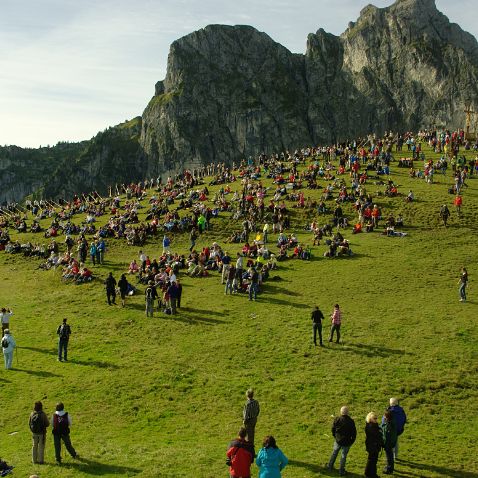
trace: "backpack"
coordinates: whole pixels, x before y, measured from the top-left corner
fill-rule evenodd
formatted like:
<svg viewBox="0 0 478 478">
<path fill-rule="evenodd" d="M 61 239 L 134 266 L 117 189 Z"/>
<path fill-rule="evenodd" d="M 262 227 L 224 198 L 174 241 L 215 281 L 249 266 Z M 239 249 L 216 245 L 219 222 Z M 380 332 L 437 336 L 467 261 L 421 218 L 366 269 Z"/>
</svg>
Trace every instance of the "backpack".
<svg viewBox="0 0 478 478">
<path fill-rule="evenodd" d="M 65 413 L 65 414 L 61 416 L 55 413 L 53 420 L 53 425 L 52 430 L 53 434 L 58 435 L 64 435 L 69 434 L 69 432 L 68 413 Z"/>
<path fill-rule="evenodd" d="M 62 339 L 68 339 L 69 337 L 69 331 L 70 333 L 69 326 L 64 324 L 60 326 L 59 331 L 59 337 Z"/>
<path fill-rule="evenodd" d="M 148 300 L 152 300 L 153 298 L 153 291 L 152 287 L 148 287 L 146 290 L 146 297 Z"/>
<path fill-rule="evenodd" d="M 31 416 L 29 425 L 32 432 L 32 433 L 36 434 L 40 434 L 44 432 L 45 430 L 44 422 L 42 412 L 36 412 Z"/>
<path fill-rule="evenodd" d="M 9 346 L 9 341 L 7 337 L 8 336 L 4 336 L 2 339 L 1 346 L 2 344 L 2 348 L 8 348 Z"/>
</svg>

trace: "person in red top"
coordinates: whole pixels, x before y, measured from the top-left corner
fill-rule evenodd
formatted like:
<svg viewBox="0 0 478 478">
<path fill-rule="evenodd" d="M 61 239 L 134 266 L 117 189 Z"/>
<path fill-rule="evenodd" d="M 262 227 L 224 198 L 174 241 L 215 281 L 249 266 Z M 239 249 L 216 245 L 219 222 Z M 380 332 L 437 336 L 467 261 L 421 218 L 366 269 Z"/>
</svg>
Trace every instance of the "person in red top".
<svg viewBox="0 0 478 478">
<path fill-rule="evenodd" d="M 333 314 L 332 312 L 331 318 L 332 324 L 330 334 L 329 342 L 333 342 L 333 336 L 335 330 L 337 334 L 337 338 L 336 343 L 339 343 L 340 339 L 341 316 L 341 312 L 339 306 L 339 304 L 335 304 Z"/>
<path fill-rule="evenodd" d="M 227 452 L 227 462 L 229 465 L 230 478 L 251 478 L 250 467 L 254 460 L 255 453 L 254 446 L 248 442 L 245 438 L 247 434 L 247 431 L 245 427 L 241 427 L 238 434 L 238 437 L 230 443 Z"/>
<path fill-rule="evenodd" d="M 460 216 L 460 214 L 462 203 L 462 197 L 459 195 L 457 195 L 454 200 L 454 204 L 456 208 L 458 216 Z"/>
</svg>

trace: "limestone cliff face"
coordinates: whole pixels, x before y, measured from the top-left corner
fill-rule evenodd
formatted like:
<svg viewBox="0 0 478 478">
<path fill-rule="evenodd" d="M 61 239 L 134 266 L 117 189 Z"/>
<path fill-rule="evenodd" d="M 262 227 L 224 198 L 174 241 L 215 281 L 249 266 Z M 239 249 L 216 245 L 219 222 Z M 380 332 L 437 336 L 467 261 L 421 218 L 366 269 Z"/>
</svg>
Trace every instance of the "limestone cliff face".
<svg viewBox="0 0 478 478">
<path fill-rule="evenodd" d="M 356 23 L 352 23 L 339 38 L 321 30 L 308 36 L 306 55 L 294 55 L 262 33 L 248 26 L 210 26 L 179 39 L 171 45 L 166 79 L 156 85 L 156 93 L 143 114 L 143 126 L 140 142 L 149 160 L 149 171 L 173 171 L 185 166 L 220 161 L 230 162 L 265 151 L 294 148 L 325 141 L 334 141 L 374 131 L 414 129 L 433 126 L 463 127 L 465 102 L 478 102 L 478 45 L 476 39 L 453 24 L 436 9 L 434 0 L 398 0 L 388 8 L 365 7 Z"/>
<path fill-rule="evenodd" d="M 398 0 L 386 9 L 366 5 L 355 23 L 351 22 L 343 35 L 335 36 L 321 29 L 307 37 L 307 47 L 304 55 L 293 54 L 266 35 L 249 26 L 231 26 L 211 25 L 175 41 L 170 48 L 166 78 L 156 84 L 155 94 L 147 106 L 142 117 L 106 130 L 88 142 L 39 150 L 22 150 L 12 147 L 0 148 L 0 201 L 17 199 L 36 190 L 46 197 L 71 196 L 73 192 L 96 190 L 105 194 L 108 185 L 163 174 L 169 174 L 213 162 L 231 163 L 265 151 L 269 153 L 308 145 L 341 140 L 373 132 L 413 130 L 431 126 L 456 128 L 464 126 L 464 105 L 470 103 L 478 110 L 478 44 L 475 38 L 464 31 L 437 10 L 434 0 Z"/>
<path fill-rule="evenodd" d="M 226 26 L 212 25 L 178 40 L 172 44 L 168 60 L 168 69 L 166 79 L 156 86 L 156 93 L 143 114 L 143 128 L 140 141 L 150 160 L 151 169 L 175 170 L 179 167 L 218 161 L 230 162 L 256 152 L 272 148 L 281 149 L 294 147 L 298 141 L 305 144 L 309 141 L 310 133 L 307 117 L 307 87 L 304 75 L 304 63 L 302 55 L 294 55 L 264 34 L 248 26 Z"/>
</svg>

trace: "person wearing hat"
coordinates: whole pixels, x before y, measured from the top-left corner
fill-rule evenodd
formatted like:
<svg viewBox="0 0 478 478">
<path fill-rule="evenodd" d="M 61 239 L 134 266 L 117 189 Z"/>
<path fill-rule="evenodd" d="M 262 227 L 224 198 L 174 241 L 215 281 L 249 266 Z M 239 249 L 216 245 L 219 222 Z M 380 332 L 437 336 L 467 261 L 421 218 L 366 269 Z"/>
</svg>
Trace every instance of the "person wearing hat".
<svg viewBox="0 0 478 478">
<path fill-rule="evenodd" d="M 148 283 L 148 286 L 145 291 L 145 308 L 146 316 L 149 317 L 149 316 L 153 317 L 154 304 L 154 300 L 158 297 L 158 294 L 155 286 L 153 281 L 151 279 Z"/>
<path fill-rule="evenodd" d="M 4 354 L 5 369 L 8 370 L 12 368 L 13 357 L 13 353 L 16 346 L 16 343 L 8 328 L 4 330 L 4 335 L 1 342 L 3 354 Z"/>
<path fill-rule="evenodd" d="M 2 338 L 6 329 L 9 329 L 9 322 L 10 318 L 13 314 L 12 310 L 10 309 L 2 308 L 0 314 L 2 326 Z"/>
</svg>

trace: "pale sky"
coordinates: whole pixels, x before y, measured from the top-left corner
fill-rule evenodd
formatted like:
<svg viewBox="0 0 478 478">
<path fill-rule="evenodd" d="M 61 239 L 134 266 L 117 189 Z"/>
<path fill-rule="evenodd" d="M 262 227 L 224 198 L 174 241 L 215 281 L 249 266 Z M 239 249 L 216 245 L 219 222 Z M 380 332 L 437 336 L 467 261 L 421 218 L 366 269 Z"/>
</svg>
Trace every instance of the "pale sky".
<svg viewBox="0 0 478 478">
<path fill-rule="evenodd" d="M 355 21 L 361 9 L 369 2 L 379 7 L 391 5 L 394 0 L 288 0 L 134 0 L 0 0 L 0 145 L 13 144 L 26 147 L 53 145 L 60 141 L 76 141 L 89 139 L 99 131 L 141 114 L 154 93 L 154 84 L 165 77 L 169 45 L 176 39 L 209 24 L 250 24 L 294 52 L 305 53 L 307 34 L 322 29 L 338 35 L 346 29 L 349 21 Z M 467 31 L 478 37 L 478 9 L 475 0 L 436 0 L 437 8 Z"/>
</svg>

